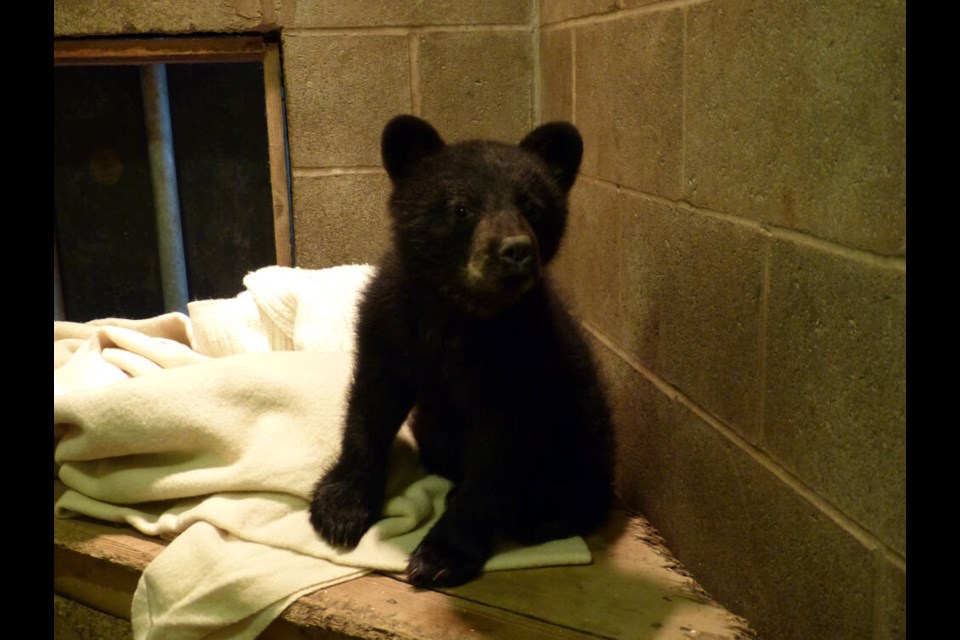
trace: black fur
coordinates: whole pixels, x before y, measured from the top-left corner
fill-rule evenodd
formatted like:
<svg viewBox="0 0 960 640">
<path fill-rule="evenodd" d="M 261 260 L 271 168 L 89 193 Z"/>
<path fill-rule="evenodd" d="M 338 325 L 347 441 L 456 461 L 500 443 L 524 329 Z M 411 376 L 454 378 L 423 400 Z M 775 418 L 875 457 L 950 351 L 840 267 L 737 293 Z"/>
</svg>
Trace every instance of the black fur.
<svg viewBox="0 0 960 640">
<path fill-rule="evenodd" d="M 527 544 L 589 532 L 605 519 L 612 501 L 613 439 L 608 410 L 587 345 L 542 273 L 559 248 L 567 216 L 567 195 L 576 178 L 582 152 L 580 133 L 568 123 L 552 123 L 536 128 L 518 146 L 479 140 L 446 145 L 431 125 L 413 116 L 400 116 L 387 123 L 382 136 L 383 161 L 394 187 L 390 202 L 393 242 L 362 299 L 357 331 L 357 357 L 340 460 L 317 482 L 310 519 L 321 536 L 332 544 L 352 547 L 381 515 L 390 445 L 408 413 L 425 467 L 455 482 L 444 514 L 410 557 L 407 577 L 416 586 L 454 586 L 477 577 L 501 537 Z"/>
</svg>

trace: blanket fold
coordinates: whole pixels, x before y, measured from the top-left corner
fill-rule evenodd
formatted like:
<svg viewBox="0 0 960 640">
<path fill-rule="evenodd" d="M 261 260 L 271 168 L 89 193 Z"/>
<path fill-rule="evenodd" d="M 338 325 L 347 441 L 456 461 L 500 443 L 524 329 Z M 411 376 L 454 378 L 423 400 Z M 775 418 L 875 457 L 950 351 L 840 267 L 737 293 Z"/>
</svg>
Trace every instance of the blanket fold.
<svg viewBox="0 0 960 640">
<path fill-rule="evenodd" d="M 143 320 L 105 319 L 87 323 L 54 322 L 54 469 L 68 489 L 54 505 L 57 517 L 80 515 L 129 524 L 147 535 L 177 536 L 145 570 L 135 594 L 131 615 L 135 638 L 254 638 L 298 596 L 358 576 L 370 570 L 403 571 L 410 553 L 441 514 L 450 482 L 425 473 L 404 429 L 391 459 L 389 493 L 383 516 L 352 551 L 330 547 L 317 536 L 309 523 L 308 508 L 313 485 L 338 452 L 347 391 L 353 367 L 352 338 L 357 299 L 371 272 L 367 265 L 354 265 L 318 271 L 269 267 L 247 275 L 245 291 L 233 299 L 191 302 L 188 315 L 174 313 Z M 581 538 L 504 550 L 486 564 L 489 570 L 590 562 L 590 554 Z"/>
</svg>

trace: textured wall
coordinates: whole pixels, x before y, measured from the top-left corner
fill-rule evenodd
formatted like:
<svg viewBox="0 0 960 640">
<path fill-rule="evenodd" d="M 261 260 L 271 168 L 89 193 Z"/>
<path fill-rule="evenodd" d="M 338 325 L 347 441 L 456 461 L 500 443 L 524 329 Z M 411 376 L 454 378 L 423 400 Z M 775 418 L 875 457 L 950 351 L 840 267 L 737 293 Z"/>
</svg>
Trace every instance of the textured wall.
<svg viewBox="0 0 960 640">
<path fill-rule="evenodd" d="M 314 268 L 376 259 L 385 241 L 388 181 L 378 163 L 379 132 L 388 116 L 403 111 L 433 120 L 449 140 L 476 135 L 517 141 L 537 121 L 569 118 L 581 128 L 586 145 L 582 176 L 574 190 L 570 233 L 554 270 L 591 333 L 614 399 L 621 448 L 619 478 L 624 499 L 650 517 L 708 590 L 771 639 L 905 637 L 905 299 L 905 1 L 658 0 L 336 1 L 248 0 L 150 3 L 56 0 L 54 36 L 279 30 L 282 36 L 298 266 Z"/>
<path fill-rule="evenodd" d="M 379 138 L 382 127 L 392 115 L 411 112 L 432 121 L 448 141 L 468 137 L 490 137 L 517 142 L 532 126 L 536 115 L 534 96 L 536 81 L 534 70 L 535 33 L 531 3 L 525 0 L 504 0 L 480 3 L 448 2 L 293 2 L 281 14 L 293 185 L 297 265 L 315 268 L 350 262 L 377 260 L 386 238 L 387 224 L 384 207 L 390 184 L 380 166 Z"/>
<path fill-rule="evenodd" d="M 542 117 L 572 119 L 586 136 L 583 173 L 574 193 L 573 221 L 556 270 L 595 339 L 615 400 L 621 448 L 619 476 L 624 498 L 647 514 L 706 588 L 769 638 L 901 638 L 905 636 L 905 300 L 905 10 L 903 0 L 841 2 L 541 0 L 540 68 Z"/>
</svg>

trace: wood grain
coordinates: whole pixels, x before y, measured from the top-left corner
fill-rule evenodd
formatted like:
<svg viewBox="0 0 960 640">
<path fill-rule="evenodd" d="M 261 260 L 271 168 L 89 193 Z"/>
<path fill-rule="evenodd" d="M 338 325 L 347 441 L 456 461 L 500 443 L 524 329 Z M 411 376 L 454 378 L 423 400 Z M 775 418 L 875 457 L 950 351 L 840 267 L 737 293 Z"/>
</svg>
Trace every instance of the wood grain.
<svg viewBox="0 0 960 640">
<path fill-rule="evenodd" d="M 283 98 L 283 84 L 278 44 L 266 44 L 263 62 L 265 90 L 267 134 L 276 254 L 276 265 L 289 267 L 293 265 L 288 167 L 286 147 L 285 122 Z"/>
<path fill-rule="evenodd" d="M 618 512 L 605 528 L 587 540 L 595 557 L 591 565 L 491 572 L 466 585 L 445 591 L 417 590 L 397 576 L 374 573 L 306 595 L 293 604 L 260 635 L 265 640 L 310 640 L 376 639 L 465 640 L 473 638 L 509 638 L 517 640 L 593 640 L 597 639 L 662 640 L 697 638 L 728 640 L 751 637 L 746 623 L 710 600 L 663 546 L 655 531 L 641 518 Z M 130 528 L 82 518 L 54 519 L 54 593 L 119 618 L 129 619 L 130 604 L 141 572 L 165 546 L 165 541 L 140 534 Z"/>
<path fill-rule="evenodd" d="M 54 40 L 54 65 L 128 65 L 174 63 L 259 61 L 263 58 L 266 45 L 261 37 L 253 36 L 222 36 L 224 37 L 152 38 L 112 39 L 104 40 Z"/>
</svg>

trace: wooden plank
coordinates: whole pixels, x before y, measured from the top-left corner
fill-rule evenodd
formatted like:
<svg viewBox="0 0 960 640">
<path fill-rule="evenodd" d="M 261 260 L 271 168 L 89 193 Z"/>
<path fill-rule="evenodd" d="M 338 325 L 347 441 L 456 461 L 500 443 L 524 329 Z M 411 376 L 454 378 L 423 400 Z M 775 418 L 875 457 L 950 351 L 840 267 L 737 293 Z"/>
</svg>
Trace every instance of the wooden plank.
<svg viewBox="0 0 960 640">
<path fill-rule="evenodd" d="M 292 605 L 261 636 L 263 640 L 360 638 L 369 639 L 419 638 L 425 640 L 455 640 L 489 637 L 507 637 L 519 640 L 593 640 L 596 636 L 558 627 L 529 616 L 438 592 L 417 590 L 397 578 L 371 574 L 307 595 Z M 143 569 L 165 546 L 163 541 L 144 536 L 127 528 L 80 518 L 54 520 L 54 592 L 72 600 L 120 618 L 129 619 L 132 597 Z"/>
<path fill-rule="evenodd" d="M 141 571 L 133 567 L 103 559 L 95 559 L 74 550 L 54 547 L 54 592 L 77 602 L 119 618 L 129 619 L 132 599 Z"/>
<path fill-rule="evenodd" d="M 268 148 L 276 253 L 276 264 L 280 266 L 293 266 L 288 173 L 283 95 L 282 74 L 278 45 L 269 42 L 266 46 L 263 62 L 265 90 Z"/>
<path fill-rule="evenodd" d="M 284 614 L 284 619 L 304 631 L 316 628 L 333 630 L 352 638 L 391 640 L 405 638 L 428 640 L 466 640 L 476 638 L 509 638 L 513 640 L 595 640 L 598 636 L 537 619 L 535 612 L 521 613 L 431 590 L 417 590 L 399 579 L 385 575 L 371 574 L 361 578 L 310 594 L 290 606 Z M 548 582 L 542 586 L 540 599 L 551 597 Z"/>
<path fill-rule="evenodd" d="M 262 38 L 256 36 L 145 38 L 90 40 L 54 40 L 54 65 L 132 65 L 166 63 L 223 62 L 260 61 L 265 56 L 266 46 Z"/>
<path fill-rule="evenodd" d="M 59 259 L 59 253 L 57 245 L 56 233 L 54 230 L 53 263 L 53 271 L 54 321 L 61 321 L 65 320 L 65 316 L 61 277 Z"/>
<path fill-rule="evenodd" d="M 310 640 L 379 639 L 460 640 L 474 638 L 508 638 L 519 640 L 669 639 L 694 637 L 729 640 L 752 637 L 745 622 L 713 602 L 677 563 L 644 519 L 619 512 L 604 529 L 587 539 L 595 558 L 591 565 L 492 572 L 467 585 L 443 591 L 417 590 L 395 576 L 371 574 L 309 594 L 291 605 L 261 636 L 264 640 Z M 139 575 L 166 543 L 120 526 L 79 518 L 54 521 L 54 586 L 57 593 L 114 616 L 129 619 L 129 608 Z"/>
<path fill-rule="evenodd" d="M 164 547 L 163 543 L 137 533 L 129 528 L 78 519 L 54 519 L 54 592 L 114 616 L 129 619 L 132 598 L 142 571 Z"/>
<path fill-rule="evenodd" d="M 595 560 L 589 565 L 488 573 L 481 579 L 448 591 L 461 598 L 474 600 L 499 609 L 531 615 L 560 627 L 575 628 L 584 633 L 606 638 L 673 638 L 700 637 L 715 640 L 749 637 L 746 623 L 711 600 L 664 546 L 653 528 L 641 517 L 617 510 L 605 527 L 587 539 Z"/>
</svg>

